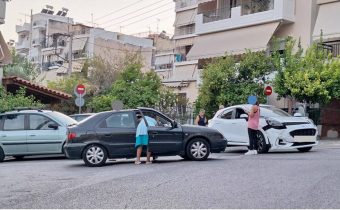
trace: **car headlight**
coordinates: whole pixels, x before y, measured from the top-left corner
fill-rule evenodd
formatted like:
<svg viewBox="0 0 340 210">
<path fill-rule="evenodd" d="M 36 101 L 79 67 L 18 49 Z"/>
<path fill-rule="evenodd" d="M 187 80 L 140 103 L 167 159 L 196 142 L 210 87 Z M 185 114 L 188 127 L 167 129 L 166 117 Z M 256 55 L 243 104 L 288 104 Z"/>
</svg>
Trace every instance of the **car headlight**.
<svg viewBox="0 0 340 210">
<path fill-rule="evenodd" d="M 275 127 L 279 128 L 283 128 L 286 126 L 284 125 L 280 122 L 274 119 L 268 118 L 266 120 L 267 124 L 271 126 L 277 128 Z"/>
</svg>

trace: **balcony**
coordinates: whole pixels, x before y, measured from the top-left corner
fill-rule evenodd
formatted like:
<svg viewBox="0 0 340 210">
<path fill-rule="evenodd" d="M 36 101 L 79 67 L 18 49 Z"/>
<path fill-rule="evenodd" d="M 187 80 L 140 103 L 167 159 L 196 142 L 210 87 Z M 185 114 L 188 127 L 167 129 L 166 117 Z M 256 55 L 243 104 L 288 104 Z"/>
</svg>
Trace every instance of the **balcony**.
<svg viewBox="0 0 340 210">
<path fill-rule="evenodd" d="M 16 25 L 16 33 L 22 33 L 26 32 L 29 33 L 30 31 L 30 24 L 26 23 L 22 25 Z"/>
<path fill-rule="evenodd" d="M 191 37 L 194 35 L 195 35 L 195 25 L 188 25 L 190 26 L 185 26 L 177 27 L 175 30 L 174 39 L 179 39 Z"/>
<path fill-rule="evenodd" d="M 176 4 L 176 11 L 179 11 L 184 9 L 185 8 L 189 8 L 196 7 L 197 5 L 197 0 L 180 0 L 182 1 L 177 1 Z"/>
<path fill-rule="evenodd" d="M 196 34 L 203 34 L 234 29 L 244 27 L 278 21 L 290 22 L 294 22 L 295 18 L 295 0 L 245 0 L 241 1 L 221 0 L 218 0 L 207 3 L 198 5 L 198 14 L 196 18 Z M 217 9 L 209 9 L 213 7 Z"/>
<path fill-rule="evenodd" d="M 333 57 L 337 57 L 340 56 L 340 41 L 334 41 L 336 42 L 331 42 L 323 43 L 322 45 L 323 49 L 327 50 L 327 51 L 333 55 Z"/>
<path fill-rule="evenodd" d="M 25 49 L 29 49 L 30 47 L 29 41 L 23 41 L 20 43 L 16 43 L 15 48 L 17 51 L 24 50 Z"/>
<path fill-rule="evenodd" d="M 33 29 L 40 29 L 38 28 L 45 29 L 46 27 L 46 22 L 44 21 L 36 21 L 34 22 L 33 23 Z"/>
</svg>

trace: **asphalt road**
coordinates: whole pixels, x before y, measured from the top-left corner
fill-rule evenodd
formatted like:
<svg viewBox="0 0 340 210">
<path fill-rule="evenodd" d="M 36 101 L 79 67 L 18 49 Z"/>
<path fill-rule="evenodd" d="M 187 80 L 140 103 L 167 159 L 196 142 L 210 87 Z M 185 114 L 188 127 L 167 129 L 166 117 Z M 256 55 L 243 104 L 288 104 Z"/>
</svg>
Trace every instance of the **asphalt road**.
<svg viewBox="0 0 340 210">
<path fill-rule="evenodd" d="M 278 152 L 254 156 L 243 156 L 244 148 L 230 148 L 227 153 L 213 154 L 207 162 L 195 162 L 185 161 L 178 157 L 165 157 L 151 165 L 134 165 L 132 160 L 126 160 L 110 161 L 107 166 L 100 168 L 91 168 L 85 167 L 82 161 L 67 160 L 62 158 L 30 158 L 22 161 L 10 160 L 0 164 L 0 208 L 340 208 L 340 145 L 334 144 L 317 148 L 308 153 L 290 152 Z"/>
</svg>

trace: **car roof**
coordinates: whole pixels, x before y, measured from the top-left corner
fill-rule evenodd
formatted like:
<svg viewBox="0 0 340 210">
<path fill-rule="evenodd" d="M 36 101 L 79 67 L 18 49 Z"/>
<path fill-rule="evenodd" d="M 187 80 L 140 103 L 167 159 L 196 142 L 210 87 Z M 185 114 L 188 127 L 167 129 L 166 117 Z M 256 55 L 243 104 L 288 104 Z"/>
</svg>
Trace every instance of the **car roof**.
<svg viewBox="0 0 340 210">
<path fill-rule="evenodd" d="M 69 116 L 82 116 L 93 115 L 97 113 L 83 113 L 81 114 L 73 114 Z"/>
<path fill-rule="evenodd" d="M 50 113 L 54 111 L 48 110 L 11 110 L 13 111 L 9 111 L 1 113 L 0 114 L 1 115 L 14 114 L 18 114 L 23 113 L 25 114 L 30 113 Z"/>
</svg>

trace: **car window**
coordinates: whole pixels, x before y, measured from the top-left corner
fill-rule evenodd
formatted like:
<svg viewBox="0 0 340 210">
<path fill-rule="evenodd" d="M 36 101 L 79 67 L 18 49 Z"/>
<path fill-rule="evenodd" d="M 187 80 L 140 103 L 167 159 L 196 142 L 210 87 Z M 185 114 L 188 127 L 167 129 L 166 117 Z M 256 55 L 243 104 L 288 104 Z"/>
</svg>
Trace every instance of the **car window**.
<svg viewBox="0 0 340 210">
<path fill-rule="evenodd" d="M 53 128 L 49 128 L 49 125 L 57 124 L 55 122 L 48 118 L 44 116 L 40 115 L 30 115 L 29 118 L 29 129 L 32 130 L 54 130 Z"/>
<path fill-rule="evenodd" d="M 169 120 L 165 118 L 159 114 L 155 112 L 143 112 L 143 114 L 147 121 L 149 126 L 160 127 L 172 127 L 172 122 Z"/>
<path fill-rule="evenodd" d="M 219 118 L 224 119 L 232 119 L 233 110 L 227 110 L 223 112 L 219 117 Z"/>
<path fill-rule="evenodd" d="M 64 125 L 68 126 L 70 125 L 74 125 L 78 124 L 78 122 L 70 117 L 66 115 L 59 112 L 54 111 L 52 112 L 45 113 L 53 119 L 56 119 L 56 121 L 60 122 Z"/>
<path fill-rule="evenodd" d="M 284 111 L 275 107 L 260 107 L 260 112 L 262 117 L 291 117 L 291 115 Z"/>
<path fill-rule="evenodd" d="M 134 118 L 132 113 L 113 113 L 113 114 L 104 120 L 100 127 L 105 128 L 135 128 L 135 123 Z"/>
<path fill-rule="evenodd" d="M 243 109 L 239 108 L 236 109 L 235 119 L 240 119 L 242 114 L 247 114 Z"/>
<path fill-rule="evenodd" d="M 22 115 L 12 114 L 10 115 L 6 115 L 4 121 L 4 125 L 3 130 L 7 131 L 20 130 L 24 130 L 25 126 L 25 115 Z"/>
</svg>

